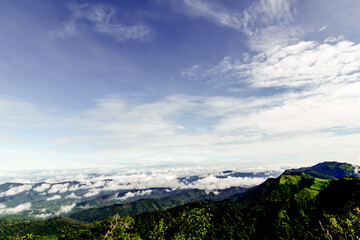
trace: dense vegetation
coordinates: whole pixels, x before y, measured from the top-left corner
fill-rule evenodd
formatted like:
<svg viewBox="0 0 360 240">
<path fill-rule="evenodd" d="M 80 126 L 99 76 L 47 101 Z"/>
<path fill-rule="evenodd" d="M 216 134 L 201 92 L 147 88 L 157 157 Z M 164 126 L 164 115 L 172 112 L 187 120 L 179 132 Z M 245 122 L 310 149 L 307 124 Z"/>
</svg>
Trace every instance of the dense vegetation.
<svg viewBox="0 0 360 240">
<path fill-rule="evenodd" d="M 113 215 L 118 214 L 122 216 L 127 215 L 133 215 L 139 213 L 167 209 L 197 200 L 221 200 L 225 198 L 233 195 L 242 193 L 246 191 L 246 189 L 239 187 L 233 187 L 221 191 L 221 194 L 217 195 L 212 193 L 206 194 L 204 190 L 192 189 L 185 190 L 173 196 L 166 197 L 159 199 L 142 199 L 135 201 L 127 203 L 119 204 L 115 204 L 103 207 L 97 208 L 93 208 L 77 212 L 70 215 L 70 218 L 81 221 L 92 222 L 96 220 L 102 220 L 108 217 Z"/>
<path fill-rule="evenodd" d="M 91 223 L 81 222 L 67 218 L 58 218 L 41 221 L 0 220 L 0 236 L 4 239 L 9 239 L 9 235 L 15 239 L 41 239 L 40 235 L 45 239 L 360 239 L 360 178 L 346 175 L 354 175 L 344 172 L 339 177 L 339 171 L 347 169 L 348 165 L 340 166 L 333 163 L 324 163 L 313 168 L 286 171 L 283 175 L 275 179 L 271 179 L 241 195 L 221 201 L 198 201 L 165 210 L 146 212 L 129 216 L 121 216 L 115 213 L 103 220 L 95 221 Z M 322 173 L 320 169 L 327 169 Z M 320 175 L 325 177 L 319 179 Z"/>
</svg>

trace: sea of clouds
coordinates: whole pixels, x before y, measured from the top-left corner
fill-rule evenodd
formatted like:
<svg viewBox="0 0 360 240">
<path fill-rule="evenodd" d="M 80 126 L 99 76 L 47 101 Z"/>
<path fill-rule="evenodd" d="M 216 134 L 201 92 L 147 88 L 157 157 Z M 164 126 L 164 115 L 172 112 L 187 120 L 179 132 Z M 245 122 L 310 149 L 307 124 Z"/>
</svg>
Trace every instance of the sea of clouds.
<svg viewBox="0 0 360 240">
<path fill-rule="evenodd" d="M 4 187 L 0 191 L 0 198 L 3 197 L 15 196 L 19 194 L 40 195 L 46 195 L 46 202 L 64 199 L 70 199 L 74 202 L 69 205 L 60 205 L 55 215 L 61 215 L 69 212 L 76 207 L 76 202 L 88 199 L 92 199 L 103 194 L 114 193 L 113 199 L 121 201 L 124 201 L 130 198 L 149 197 L 152 193 L 154 188 L 162 188 L 169 192 L 180 189 L 196 189 L 203 190 L 207 193 L 219 194 L 218 190 L 234 187 L 241 187 L 248 188 L 260 184 L 270 177 L 275 177 L 279 175 L 282 170 L 263 171 L 245 171 L 244 175 L 234 174 L 239 172 L 221 170 L 214 168 L 192 167 L 179 167 L 175 168 L 124 169 L 110 170 L 96 170 L 92 169 L 70 170 L 36 171 L 14 172 L 0 173 L 1 180 L 12 183 Z M 24 211 L 29 211 L 33 210 L 31 201 L 10 207 L 3 203 L 0 206 L 0 215 L 18 214 Z M 36 209 L 37 213 L 36 217 L 42 218 L 46 218 L 52 215 L 45 210 L 39 214 L 39 209 Z"/>
</svg>

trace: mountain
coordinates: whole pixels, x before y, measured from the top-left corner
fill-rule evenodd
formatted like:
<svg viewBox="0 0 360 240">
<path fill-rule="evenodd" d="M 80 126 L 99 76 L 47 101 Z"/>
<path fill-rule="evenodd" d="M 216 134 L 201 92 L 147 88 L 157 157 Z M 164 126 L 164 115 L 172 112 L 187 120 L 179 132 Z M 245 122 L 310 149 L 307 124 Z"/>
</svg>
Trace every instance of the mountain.
<svg viewBox="0 0 360 240">
<path fill-rule="evenodd" d="M 305 167 L 303 168 L 286 170 L 283 174 L 300 175 L 306 175 L 318 178 L 327 179 L 334 179 L 339 178 L 345 176 L 358 176 L 358 167 L 352 165 L 347 163 L 331 162 L 323 162 L 311 167 Z"/>
<path fill-rule="evenodd" d="M 102 239 L 105 235 L 114 239 L 358 239 L 360 235 L 360 178 L 356 174 L 356 167 L 343 163 L 326 162 L 307 168 L 293 169 L 285 171 L 282 175 L 276 178 L 270 178 L 263 183 L 240 194 L 233 195 L 229 198 L 217 200 L 196 201 L 163 210 L 152 211 L 140 213 L 130 216 L 120 216 L 115 213 L 121 208 L 126 208 L 126 205 L 110 205 L 105 208 L 99 209 L 98 213 L 114 210 L 113 215 L 103 220 L 92 223 L 86 223 L 64 218 L 56 218 L 42 221 L 6 220 L 0 220 L 0 237 L 20 235 L 22 236 L 30 232 L 40 236 L 50 235 L 59 239 Z M 147 204 L 152 205 L 160 204 L 162 199 L 153 199 Z M 91 213 L 85 211 L 82 220 L 86 220 L 86 213 Z"/>
<path fill-rule="evenodd" d="M 247 189 L 239 187 L 234 187 L 226 189 L 219 190 L 215 193 L 212 192 L 208 193 L 205 191 L 196 189 L 182 190 L 177 190 L 177 193 L 171 196 L 160 198 L 151 198 L 141 199 L 127 203 L 121 204 L 114 204 L 98 208 L 94 208 L 82 210 L 73 213 L 69 215 L 70 218 L 86 222 L 92 222 L 98 220 L 102 220 L 112 215 L 119 214 L 120 216 L 137 214 L 139 213 L 159 210 L 163 210 L 190 202 L 194 201 L 203 200 L 221 200 L 229 197 L 235 194 L 239 194 L 245 192 Z"/>
<path fill-rule="evenodd" d="M 248 188 L 264 181 L 269 177 L 280 175 L 280 172 L 236 172 L 228 170 L 224 171 L 213 172 L 206 175 L 178 177 L 164 173 L 152 177 L 150 173 L 143 174 L 111 175 L 102 176 L 89 174 L 80 181 L 65 181 L 53 182 L 55 179 L 46 179 L 45 181 L 32 183 L 8 183 L 0 184 L 0 218 L 9 219 L 49 218 L 59 216 L 66 216 L 84 210 L 106 207 L 113 204 L 126 204 L 143 199 L 152 199 L 154 200 L 141 201 L 135 205 L 133 210 L 122 211 L 122 214 L 132 214 L 142 212 L 167 208 L 192 201 L 204 199 L 209 199 L 218 200 L 226 198 L 234 194 L 243 192 L 242 187 L 233 187 L 238 184 L 244 187 Z M 157 202 L 157 199 L 167 198 L 173 196 L 175 197 L 162 200 L 157 204 L 150 204 L 150 202 Z"/>
<path fill-rule="evenodd" d="M 163 220 L 165 225 L 172 226 L 173 219 L 178 219 L 183 212 L 188 212 L 195 209 L 204 209 L 212 215 L 205 239 L 326 239 L 330 237 L 342 239 L 353 237 L 360 237 L 360 178 L 352 176 L 347 177 L 345 171 L 341 172 L 337 169 L 349 169 L 349 164 L 327 162 L 312 167 L 286 171 L 280 177 L 269 179 L 262 184 L 249 190 L 244 193 L 217 203 L 197 202 L 170 209 L 165 212 L 145 213 L 133 216 L 138 226 L 137 230 L 144 239 Z M 176 234 L 177 229 L 166 232 L 167 240 Z M 325 178 L 318 178 L 311 175 L 327 177 Z M 341 177 L 334 180 L 334 175 Z M 355 172 L 349 171 L 350 176 Z M 303 174 L 307 172 L 312 174 Z"/>
</svg>

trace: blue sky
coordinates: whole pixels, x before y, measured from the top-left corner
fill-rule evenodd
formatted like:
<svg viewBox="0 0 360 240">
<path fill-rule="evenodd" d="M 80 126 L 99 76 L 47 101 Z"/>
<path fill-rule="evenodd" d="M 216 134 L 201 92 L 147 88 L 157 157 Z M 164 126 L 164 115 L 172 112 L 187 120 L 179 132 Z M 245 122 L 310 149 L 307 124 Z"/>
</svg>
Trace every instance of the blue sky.
<svg viewBox="0 0 360 240">
<path fill-rule="evenodd" d="M 302 165 L 328 160 L 343 161 L 360 164 L 360 32 L 359 2 L 354 0 L 334 1 L 257 0 L 251 1 L 152 0 L 146 1 L 60 1 L 42 0 L 32 1 L 10 0 L 3 1 L 0 11 L 0 157 L 3 170 L 79 168 L 107 168 L 134 166 L 174 166 L 190 164 L 238 164 L 260 166 L 295 164 Z"/>
</svg>

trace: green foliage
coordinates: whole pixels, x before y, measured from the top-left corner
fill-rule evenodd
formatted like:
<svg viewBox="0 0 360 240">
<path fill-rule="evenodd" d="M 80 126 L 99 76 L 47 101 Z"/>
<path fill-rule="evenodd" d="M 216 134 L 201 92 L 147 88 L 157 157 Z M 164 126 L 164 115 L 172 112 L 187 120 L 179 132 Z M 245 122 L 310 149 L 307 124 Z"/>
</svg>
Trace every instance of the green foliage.
<svg viewBox="0 0 360 240">
<path fill-rule="evenodd" d="M 105 207 L 93 208 L 76 212 L 70 215 L 71 218 L 81 221 L 90 222 L 101 220 L 103 220 L 107 217 L 117 214 L 121 215 L 121 216 L 138 214 L 138 213 L 154 211 L 167 209 L 184 204 L 198 200 L 221 200 L 225 197 L 227 197 L 244 192 L 245 189 L 238 187 L 235 187 L 224 190 L 222 190 L 221 194 L 217 195 L 213 194 L 214 193 L 206 194 L 204 190 L 192 189 L 182 190 L 178 193 L 173 196 L 166 197 L 158 199 L 142 199 L 135 201 L 127 203 L 121 204 L 113 204 Z"/>
<path fill-rule="evenodd" d="M 77 232 L 79 233 L 87 230 L 90 225 L 78 222 L 68 218 L 54 218 L 47 220 L 30 220 L 0 220 L 0 239 L 5 239 L 9 237 L 14 237 L 28 239 L 32 236 L 36 236 L 35 239 L 42 239 L 39 237 L 44 237 L 44 239 L 56 239 L 59 237 L 65 236 L 70 233 Z"/>
<path fill-rule="evenodd" d="M 324 219 L 323 223 L 319 221 L 321 227 L 324 232 L 324 236 L 328 239 L 360 239 L 360 211 L 358 207 L 348 212 L 344 215 L 337 215 L 328 214 L 324 213 Z"/>
<path fill-rule="evenodd" d="M 311 176 L 316 178 L 329 179 L 334 179 L 346 176 L 356 176 L 358 175 L 354 172 L 355 168 L 353 165 L 345 163 L 333 162 L 323 162 L 311 167 L 302 168 L 298 169 L 293 169 L 287 170 L 283 173 L 285 174 L 289 174 L 296 175 L 294 174 L 302 175 L 306 175 Z"/>
<path fill-rule="evenodd" d="M 164 222 L 164 219 L 161 219 L 157 225 L 155 225 L 154 229 L 150 233 L 148 237 L 149 239 L 154 240 L 161 240 L 165 239 L 165 233 L 168 227 Z"/>
<path fill-rule="evenodd" d="M 177 218 L 173 220 L 169 227 L 174 233 L 173 239 L 203 239 L 206 235 L 210 226 L 210 220 L 212 216 L 206 209 L 202 208 L 195 208 L 191 209 L 187 209 Z"/>
<path fill-rule="evenodd" d="M 117 214 L 115 216 L 109 217 L 102 221 L 96 221 L 91 228 L 90 233 L 89 232 L 83 235 L 82 238 L 87 237 L 85 238 L 100 239 L 105 239 L 109 240 L 118 239 L 141 239 L 136 233 L 132 233 L 131 230 L 134 224 L 134 219 L 128 216 L 121 217 Z"/>
<path fill-rule="evenodd" d="M 48 239 L 55 236 L 59 239 L 175 239 L 313 239 L 360 239 L 360 177 L 344 177 L 334 180 L 315 178 L 308 174 L 288 173 L 274 179 L 270 179 L 236 199 L 232 198 L 222 202 L 199 201 L 163 210 L 142 213 L 131 216 L 122 216 L 116 214 L 103 220 L 88 224 L 67 218 L 58 218 L 42 221 L 0 220 L 0 239 Z M 324 172 L 329 173 L 342 167 L 335 164 L 325 164 L 317 168 L 329 168 Z"/>
<path fill-rule="evenodd" d="M 289 184 L 294 185 L 298 184 L 301 179 L 301 177 L 296 175 L 281 175 L 280 177 L 279 184 Z"/>
</svg>

